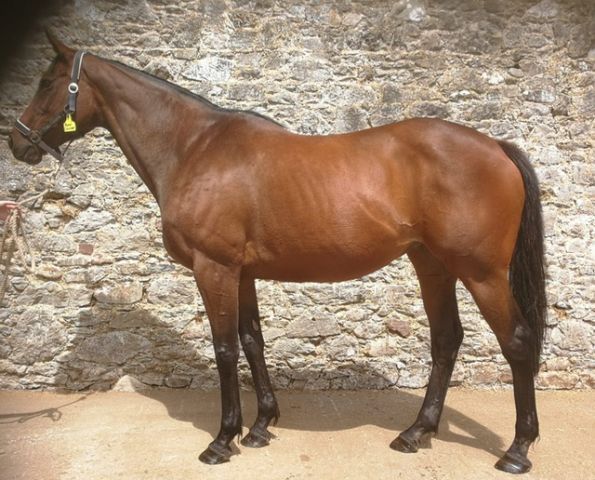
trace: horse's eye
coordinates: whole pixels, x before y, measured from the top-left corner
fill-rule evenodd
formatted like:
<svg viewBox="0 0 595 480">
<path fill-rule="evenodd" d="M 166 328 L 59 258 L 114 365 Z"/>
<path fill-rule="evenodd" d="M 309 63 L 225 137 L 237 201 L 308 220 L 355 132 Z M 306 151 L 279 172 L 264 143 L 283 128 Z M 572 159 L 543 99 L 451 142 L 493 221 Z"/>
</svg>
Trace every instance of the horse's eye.
<svg viewBox="0 0 595 480">
<path fill-rule="evenodd" d="M 52 82 L 51 80 L 46 78 L 42 78 L 40 82 L 39 87 L 41 89 L 46 89 L 50 87 Z"/>
</svg>

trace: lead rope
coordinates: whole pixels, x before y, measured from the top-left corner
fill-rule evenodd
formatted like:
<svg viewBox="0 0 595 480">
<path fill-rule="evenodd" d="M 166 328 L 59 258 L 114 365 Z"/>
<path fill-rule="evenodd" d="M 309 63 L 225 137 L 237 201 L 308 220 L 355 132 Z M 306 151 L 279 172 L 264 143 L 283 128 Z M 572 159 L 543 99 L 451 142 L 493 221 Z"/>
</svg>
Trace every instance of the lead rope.
<svg viewBox="0 0 595 480">
<path fill-rule="evenodd" d="M 63 167 L 65 161 L 58 163 L 58 167 L 51 174 L 50 186 L 41 192 L 16 203 L 20 206 L 10 212 L 5 221 L 4 229 L 0 246 L 0 266 L 2 269 L 0 284 L 0 306 L 1 306 L 8 287 L 8 283 L 10 275 L 10 268 L 14 257 L 16 256 L 26 273 L 36 274 L 36 259 L 25 230 L 23 227 L 25 218 L 25 214 L 23 210 L 27 210 L 26 204 L 31 202 L 32 206 L 40 199 L 43 201 L 45 197 L 53 188 L 57 177 Z M 64 156 L 68 150 L 73 140 L 70 140 L 62 155 Z"/>
<path fill-rule="evenodd" d="M 5 226 L 0 247 L 0 263 L 3 267 L 2 280 L 0 284 L 0 305 L 2 304 L 8 285 L 8 281 L 10 274 L 10 268 L 13 257 L 15 254 L 27 272 L 35 272 L 35 258 L 32 252 L 23 227 L 23 216 L 19 208 L 11 211 L 5 222 Z M 27 263 L 27 255 L 30 259 Z"/>
</svg>

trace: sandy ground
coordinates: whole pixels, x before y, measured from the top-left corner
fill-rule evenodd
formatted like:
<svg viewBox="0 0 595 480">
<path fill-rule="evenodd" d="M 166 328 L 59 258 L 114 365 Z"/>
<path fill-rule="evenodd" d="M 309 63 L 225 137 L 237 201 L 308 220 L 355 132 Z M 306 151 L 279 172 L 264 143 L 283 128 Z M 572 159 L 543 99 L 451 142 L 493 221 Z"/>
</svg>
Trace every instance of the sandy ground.
<svg viewBox="0 0 595 480">
<path fill-rule="evenodd" d="M 196 458 L 219 427 L 219 393 L 178 390 L 160 390 L 132 393 L 123 392 L 63 394 L 43 392 L 0 392 L 0 480 L 45 480 L 182 479 L 217 480 L 250 478 L 267 480 L 314 479 L 501 479 L 513 477 L 493 469 L 493 465 L 512 439 L 514 420 L 512 391 L 475 391 L 451 389 L 439 433 L 430 447 L 415 454 L 402 454 L 387 447 L 397 433 L 412 422 L 421 403 L 422 391 L 342 392 L 278 392 L 282 416 L 277 426 L 270 429 L 276 437 L 266 449 L 250 449 L 240 445 L 229 463 L 216 466 L 204 466 Z M 542 436 L 529 455 L 535 467 L 524 479 L 595 479 L 595 449 L 592 436 L 595 425 L 595 392 L 545 392 L 537 392 Z M 243 392 L 244 424 L 250 425 L 255 415 L 255 402 L 250 392 Z"/>
</svg>

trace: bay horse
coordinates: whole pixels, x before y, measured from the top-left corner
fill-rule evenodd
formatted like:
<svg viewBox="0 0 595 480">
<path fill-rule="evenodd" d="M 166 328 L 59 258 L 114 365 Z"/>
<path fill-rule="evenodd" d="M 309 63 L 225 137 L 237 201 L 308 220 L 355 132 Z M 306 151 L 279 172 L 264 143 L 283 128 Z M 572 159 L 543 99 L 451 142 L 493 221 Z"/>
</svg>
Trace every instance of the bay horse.
<svg viewBox="0 0 595 480">
<path fill-rule="evenodd" d="M 269 443 L 268 425 L 279 418 L 279 410 L 266 367 L 254 279 L 290 282 L 338 282 L 363 276 L 406 254 L 416 270 L 430 327 L 432 366 L 425 398 L 416 421 L 390 444 L 393 449 L 413 453 L 437 431 L 456 356 L 463 337 L 455 293 L 457 279 L 466 286 L 495 335 L 512 371 L 516 413 L 515 438 L 495 467 L 515 474 L 532 468 L 526 452 L 539 433 L 533 380 L 539 368 L 546 307 L 543 258 L 543 230 L 538 181 L 526 155 L 515 145 L 493 139 L 470 128 L 436 119 L 413 119 L 347 134 L 310 137 L 292 133 L 273 121 L 250 112 L 223 109 L 182 88 L 125 65 L 72 49 L 48 34 L 57 56 L 43 76 L 36 94 L 8 138 L 14 157 L 36 165 L 47 152 L 61 159 L 59 146 L 98 127 L 107 128 L 153 195 L 161 210 L 164 244 L 172 258 L 193 271 L 210 322 L 221 390 L 221 425 L 215 440 L 198 457 L 208 465 L 229 461 L 231 440 L 242 431 L 237 365 L 241 343 L 252 372 L 258 405 L 257 419 L 241 442 L 246 447 L 262 447 Z"/>
</svg>

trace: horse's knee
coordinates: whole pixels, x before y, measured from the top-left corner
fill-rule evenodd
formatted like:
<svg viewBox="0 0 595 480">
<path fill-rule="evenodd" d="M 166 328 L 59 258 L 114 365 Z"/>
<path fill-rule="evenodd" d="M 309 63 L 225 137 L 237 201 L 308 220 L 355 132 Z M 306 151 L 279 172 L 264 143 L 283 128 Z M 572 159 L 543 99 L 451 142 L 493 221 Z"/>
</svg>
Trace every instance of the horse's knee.
<svg viewBox="0 0 595 480">
<path fill-rule="evenodd" d="M 240 334 L 240 341 L 244 350 L 250 352 L 262 350 L 263 346 L 254 335 L 248 332 Z"/>
<path fill-rule="evenodd" d="M 215 356 L 218 364 L 223 365 L 228 365 L 237 363 L 239 356 L 239 349 L 237 344 L 222 343 L 216 344 L 214 348 L 215 352 Z"/>
</svg>

